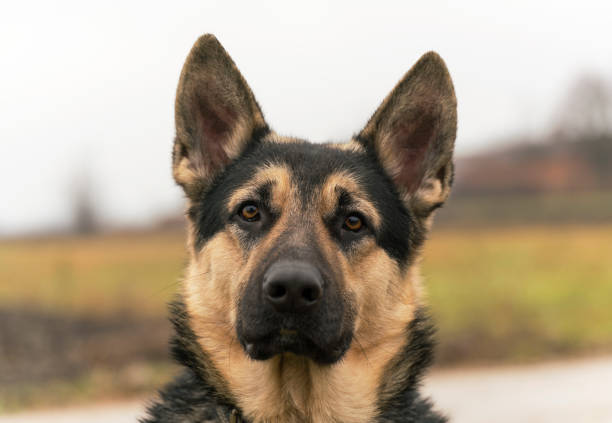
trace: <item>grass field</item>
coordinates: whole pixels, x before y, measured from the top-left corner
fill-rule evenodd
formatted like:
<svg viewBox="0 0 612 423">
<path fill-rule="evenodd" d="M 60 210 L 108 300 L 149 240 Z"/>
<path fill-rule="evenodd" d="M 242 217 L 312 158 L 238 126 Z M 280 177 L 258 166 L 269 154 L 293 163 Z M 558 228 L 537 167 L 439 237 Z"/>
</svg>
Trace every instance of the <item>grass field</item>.
<svg viewBox="0 0 612 423">
<path fill-rule="evenodd" d="M 563 226 L 559 227 L 512 227 L 504 229 L 477 229 L 434 232 L 426 250 L 423 269 L 432 307 L 440 325 L 441 362 L 455 362 L 476 360 L 517 361 L 532 360 L 567 354 L 577 354 L 608 350 L 612 347 L 612 226 Z"/>
<path fill-rule="evenodd" d="M 426 247 L 423 269 L 431 309 L 439 328 L 439 362 L 443 365 L 482 362 L 522 362 L 566 355 L 579 355 L 612 350 L 612 225 L 593 226 L 475 228 L 455 230 L 436 229 Z M 39 311 L 67 319 L 89 319 L 89 325 L 127 316 L 131 319 L 164 319 L 167 301 L 175 294 L 185 259 L 182 233 L 144 233 L 140 234 L 118 234 L 87 238 L 57 238 L 0 242 L 0 309 Z M 111 364 L 70 376 L 74 383 L 56 379 L 50 382 L 59 387 L 64 399 L 72 400 L 75 396 L 70 392 L 84 392 L 87 399 L 111 395 L 119 384 L 128 392 L 137 392 L 160 381 L 170 371 L 168 365 L 153 359 L 148 366 L 146 354 L 135 350 L 133 360 L 124 366 L 113 350 L 103 357 L 116 357 Z M 40 382 L 20 384 L 0 377 L 0 409 L 48 402 L 48 384 Z M 144 331 L 159 338 L 155 343 L 159 356 L 165 356 L 166 331 Z M 134 370 L 123 372 L 137 381 L 133 384 L 115 375 L 126 366 Z M 8 329 L 2 336 L 7 343 L 18 343 L 18 339 L 7 339 L 19 332 Z M 7 358 L 0 356 L 0 369 Z M 145 345 L 135 337 L 133 342 Z M 91 385 L 103 387 L 92 390 Z M 21 333 L 29 333 L 25 326 Z"/>
<path fill-rule="evenodd" d="M 118 234 L 93 237 L 72 237 L 2 242 L 0 246 L 0 299 L 1 305 L 23 306 L 73 314 L 107 315 L 122 312 L 150 315 L 165 314 L 167 301 L 175 291 L 186 259 L 183 234 L 171 232 L 158 233 Z"/>
</svg>

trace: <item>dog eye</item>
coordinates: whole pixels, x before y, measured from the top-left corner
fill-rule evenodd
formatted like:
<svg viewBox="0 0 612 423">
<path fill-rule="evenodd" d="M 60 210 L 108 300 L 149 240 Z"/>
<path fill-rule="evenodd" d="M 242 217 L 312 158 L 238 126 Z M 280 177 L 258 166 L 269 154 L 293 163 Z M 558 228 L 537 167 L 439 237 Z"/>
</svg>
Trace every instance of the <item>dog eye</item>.
<svg viewBox="0 0 612 423">
<path fill-rule="evenodd" d="M 343 228 L 350 231 L 357 232 L 362 229 L 363 225 L 363 223 L 362 219 L 358 216 L 354 214 L 350 214 L 352 215 L 347 216 L 345 220 L 344 221 Z"/>
<path fill-rule="evenodd" d="M 256 205 L 252 204 L 247 204 L 241 208 L 239 212 L 239 214 L 245 221 L 250 222 L 256 221 L 260 219 L 260 216 L 259 209 Z"/>
</svg>

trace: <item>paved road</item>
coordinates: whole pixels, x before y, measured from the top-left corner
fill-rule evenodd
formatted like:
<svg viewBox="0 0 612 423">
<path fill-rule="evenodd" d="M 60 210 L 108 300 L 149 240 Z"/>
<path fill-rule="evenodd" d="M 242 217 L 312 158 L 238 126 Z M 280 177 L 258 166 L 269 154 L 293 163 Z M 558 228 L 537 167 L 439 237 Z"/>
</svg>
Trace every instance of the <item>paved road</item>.
<svg viewBox="0 0 612 423">
<path fill-rule="evenodd" d="M 425 389 L 435 401 L 439 408 L 452 417 L 451 421 L 458 423 L 542 423 L 546 422 L 565 423 L 612 423 L 612 357 L 577 361 L 551 363 L 520 367 L 515 367 L 446 371 L 433 374 L 427 382 Z"/>
<path fill-rule="evenodd" d="M 425 391 L 433 397 L 438 407 L 452 417 L 451 421 L 457 423 L 612 423 L 612 357 L 515 367 L 450 370 L 433 373 L 426 382 Z M 133 423 L 142 412 L 142 402 L 113 404 L 59 411 L 23 414 L 0 417 L 0 423 Z"/>
<path fill-rule="evenodd" d="M 142 414 L 142 402 L 130 402 L 128 403 L 115 403 L 63 410 L 57 410 L 45 412 L 25 413 L 0 417 L 0 423 L 134 423 Z"/>
</svg>

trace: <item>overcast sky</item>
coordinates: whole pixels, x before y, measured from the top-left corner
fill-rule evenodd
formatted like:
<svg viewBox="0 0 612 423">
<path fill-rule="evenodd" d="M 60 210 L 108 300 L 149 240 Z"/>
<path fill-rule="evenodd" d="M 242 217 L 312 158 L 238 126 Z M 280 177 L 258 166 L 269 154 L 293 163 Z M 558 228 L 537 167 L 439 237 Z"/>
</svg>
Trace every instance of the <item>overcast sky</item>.
<svg viewBox="0 0 612 423">
<path fill-rule="evenodd" d="M 518 134 L 542 131 L 551 123 L 570 82 L 585 72 L 612 76 L 612 2 L 583 0 L 579 2 L 545 1 L 515 1 L 511 2 L 471 1 L 371 2 L 344 1 L 300 2 L 187 2 L 120 1 L 88 2 L 11 2 L 0 7 L 0 236 L 70 224 L 73 207 L 71 195 L 85 177 L 89 180 L 96 205 L 104 221 L 112 225 L 146 224 L 180 209 L 183 196 L 170 177 L 174 93 L 182 63 L 196 38 L 207 31 L 215 34 L 234 59 L 253 90 L 271 126 L 280 133 L 308 138 L 314 141 L 341 140 L 358 131 L 394 84 L 425 51 L 436 50 L 446 61 L 455 83 L 459 105 L 459 132 L 456 151 L 464 155 Z"/>
</svg>

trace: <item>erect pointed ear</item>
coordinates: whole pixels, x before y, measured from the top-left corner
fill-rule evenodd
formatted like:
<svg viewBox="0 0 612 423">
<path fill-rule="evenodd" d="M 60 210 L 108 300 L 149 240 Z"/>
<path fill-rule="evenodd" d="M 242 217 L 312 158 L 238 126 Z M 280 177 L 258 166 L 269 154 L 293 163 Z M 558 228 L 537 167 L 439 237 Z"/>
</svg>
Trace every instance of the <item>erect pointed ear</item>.
<svg viewBox="0 0 612 423">
<path fill-rule="evenodd" d="M 177 183 L 183 187 L 187 195 L 193 198 L 201 192 L 221 170 L 241 153 L 249 143 L 260 137 L 268 131 L 263 115 L 249 87 L 232 60 L 216 38 L 209 33 L 198 39 L 187 58 L 182 70 L 177 91 L 175 107 L 176 135 L 173 152 L 173 174 Z"/>
<path fill-rule="evenodd" d="M 452 180 L 453 170 L 452 157 L 457 124 L 456 101 L 452 81 L 443 60 L 433 51 L 424 55 L 407 73 L 382 103 L 357 138 L 368 148 L 374 151 L 385 170 L 394 182 L 406 205 L 422 217 L 426 217 L 436 208 L 442 205 L 449 193 Z"/>
</svg>

